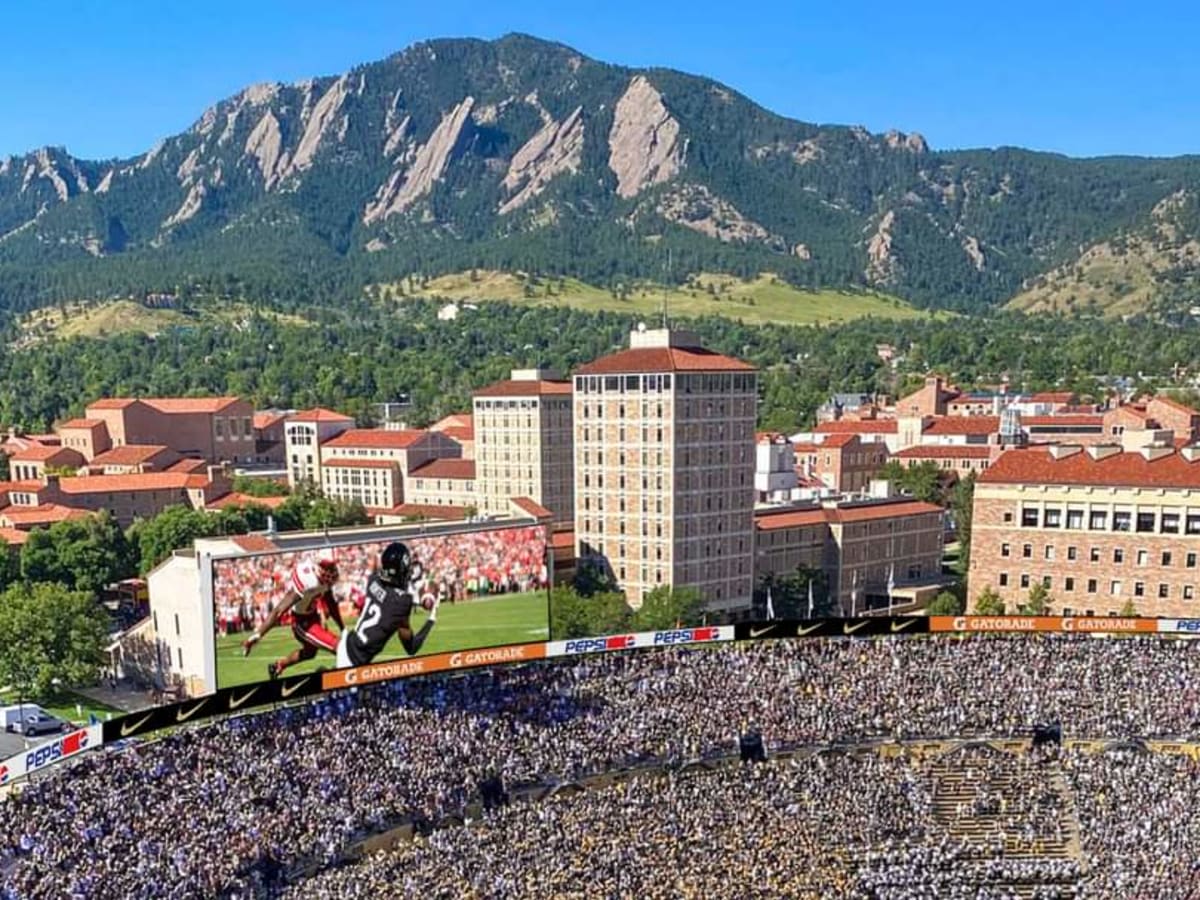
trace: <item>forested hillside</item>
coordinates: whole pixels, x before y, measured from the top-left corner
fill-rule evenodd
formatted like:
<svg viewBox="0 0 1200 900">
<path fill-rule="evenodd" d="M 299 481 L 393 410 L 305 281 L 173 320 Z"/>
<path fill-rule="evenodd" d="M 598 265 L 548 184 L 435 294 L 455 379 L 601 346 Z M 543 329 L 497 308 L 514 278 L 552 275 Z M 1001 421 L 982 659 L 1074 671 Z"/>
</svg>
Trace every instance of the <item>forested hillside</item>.
<svg viewBox="0 0 1200 900">
<path fill-rule="evenodd" d="M 103 396 L 237 393 L 260 407 L 304 407 L 318 404 L 349 411 L 370 422 L 372 403 L 412 396 L 412 424 L 424 424 L 447 413 L 469 408 L 471 390 L 507 376 L 511 368 L 546 364 L 565 372 L 626 344 L 635 319 L 620 314 L 485 304 L 453 321 L 438 321 L 438 302 L 413 300 L 400 305 L 362 301 L 338 308 L 312 306 L 293 319 L 254 313 L 231 323 L 210 315 L 204 327 L 167 330 L 155 337 L 139 334 L 48 341 L 0 356 L 0 422 L 40 432 L 58 419 L 80 414 L 88 401 Z M 966 387 L 1008 376 L 1015 388 L 1039 389 L 1062 385 L 1085 393 L 1100 393 L 1102 385 L 1094 376 L 1143 372 L 1147 377 L 1171 375 L 1174 365 L 1200 366 L 1200 346 L 1191 327 L 1152 327 L 1144 320 L 996 315 L 953 319 L 865 320 L 829 327 L 748 326 L 727 319 L 708 318 L 689 323 L 712 348 L 753 361 L 761 370 L 760 426 L 788 431 L 809 423 L 816 409 L 834 391 L 873 390 L 895 393 L 905 388 L 908 379 L 932 369 L 946 373 Z M 895 371 L 870 351 L 879 342 L 893 343 L 904 359 Z M 20 336 L 11 327 L 5 341 Z"/>
<path fill-rule="evenodd" d="M 1088 248 L 1140 235 L 1160 221 L 1163 200 L 1196 190 L 1200 160 L 1079 159 L 1013 149 L 937 152 L 917 134 L 871 134 L 860 128 L 810 124 L 780 117 L 712 80 L 662 69 L 632 70 L 589 59 L 568 47 L 514 34 L 496 41 L 436 40 L 342 74 L 290 84 L 256 84 L 202 112 L 193 126 L 130 160 L 83 161 L 58 148 L 0 160 L 0 305 L 11 310 L 144 291 L 210 290 L 235 283 L 256 299 L 295 305 L 342 302 L 367 285 L 479 268 L 577 277 L 606 289 L 631 278 L 682 280 L 703 271 L 750 277 L 769 271 L 801 287 L 876 288 L 922 306 L 976 311 L 1003 302 L 1049 278 L 1074 278 L 1073 267 Z M 1135 306 L 1154 305 L 1192 273 L 1195 255 L 1176 254 Z M 1194 216 L 1181 214 L 1171 240 L 1183 245 L 1198 235 Z M 1099 289 L 1100 301 L 1122 289 L 1116 284 Z"/>
</svg>

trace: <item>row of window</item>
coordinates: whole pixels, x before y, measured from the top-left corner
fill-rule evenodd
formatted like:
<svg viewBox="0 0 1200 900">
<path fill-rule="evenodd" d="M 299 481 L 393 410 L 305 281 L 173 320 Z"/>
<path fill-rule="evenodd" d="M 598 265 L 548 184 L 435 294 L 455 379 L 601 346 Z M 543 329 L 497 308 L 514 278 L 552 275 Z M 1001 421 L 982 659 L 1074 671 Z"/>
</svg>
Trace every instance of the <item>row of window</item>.
<svg viewBox="0 0 1200 900">
<path fill-rule="evenodd" d="M 1108 595 L 1116 597 L 1123 596 L 1124 582 L 1120 579 L 1110 579 L 1106 586 Z M 1159 582 L 1156 587 L 1156 595 L 1158 599 L 1171 599 L 1171 584 Z M 1195 586 L 1190 584 L 1180 585 L 1178 595 L 1184 600 L 1191 600 L 1195 598 Z M 1147 597 L 1148 584 L 1137 580 L 1133 585 L 1132 597 L 1139 598 Z M 1075 577 L 1067 576 L 1062 579 L 1061 590 L 1068 593 L 1075 592 L 1077 582 Z M 1096 594 L 1100 592 L 1100 579 L 1090 577 L 1086 582 L 1086 594 Z M 1024 589 L 1031 588 L 1031 575 L 1023 573 L 1019 577 L 1019 588 Z M 1041 584 L 1048 590 L 1054 589 L 1054 579 L 1047 574 L 1041 577 Z M 1010 586 L 1009 572 L 1001 572 L 998 577 L 1000 587 Z"/>
<path fill-rule="evenodd" d="M 223 441 L 226 431 L 225 423 L 226 419 L 222 417 L 214 417 L 214 432 L 216 441 Z M 251 417 L 243 417 L 241 421 L 243 426 L 241 438 L 250 440 L 254 435 Z M 238 417 L 228 417 L 228 435 L 231 440 L 239 439 L 238 430 Z"/>
<path fill-rule="evenodd" d="M 630 393 L 660 393 L 672 389 L 672 374 L 595 375 L 576 376 L 574 380 L 574 391 L 579 394 Z M 675 376 L 675 388 L 680 393 L 687 394 L 698 393 L 753 392 L 757 390 L 756 375 L 751 373 L 701 373 Z"/>
<path fill-rule="evenodd" d="M 1150 550 L 1140 549 L 1135 552 L 1136 566 L 1150 566 L 1154 555 Z M 1161 551 L 1157 553 L 1158 564 L 1163 567 L 1173 566 L 1175 556 L 1173 551 Z M 1105 554 L 1099 547 L 1090 547 L 1087 560 L 1092 563 L 1103 563 Z M 1126 552 L 1124 548 L 1114 548 L 1111 552 L 1111 563 L 1120 565 L 1126 561 Z M 1051 561 L 1057 558 L 1057 548 L 1053 545 L 1044 545 L 1040 558 Z M 1184 564 L 1186 568 L 1195 568 L 1197 564 L 1197 552 L 1187 552 L 1184 556 Z M 1026 543 L 1021 547 L 1021 557 L 1025 559 L 1034 559 L 1034 545 Z M 1069 545 L 1066 549 L 1066 561 L 1077 561 L 1080 555 L 1077 547 Z M 1007 543 L 1001 543 L 1000 556 L 1005 558 L 1012 557 L 1012 546 Z"/>
<path fill-rule="evenodd" d="M 1021 510 L 1020 527 L 1034 528 L 1126 532 L 1169 534 L 1179 534 L 1182 526 L 1184 534 L 1200 535 L 1200 512 L 1187 512 L 1185 516 L 1178 510 L 1149 511 L 1067 508 L 1049 506 L 1042 508 L 1025 506 Z M 1007 511 L 1004 515 L 1004 523 L 1011 523 L 1014 515 Z"/>
</svg>

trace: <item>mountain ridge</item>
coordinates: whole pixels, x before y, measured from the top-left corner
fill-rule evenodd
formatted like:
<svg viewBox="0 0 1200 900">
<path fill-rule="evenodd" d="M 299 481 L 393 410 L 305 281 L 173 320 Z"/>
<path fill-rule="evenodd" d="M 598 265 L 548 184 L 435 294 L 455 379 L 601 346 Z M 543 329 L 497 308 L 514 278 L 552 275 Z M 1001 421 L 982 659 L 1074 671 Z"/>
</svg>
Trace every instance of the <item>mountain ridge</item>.
<svg viewBox="0 0 1200 900">
<path fill-rule="evenodd" d="M 1099 244 L 1150 227 L 1157 204 L 1200 181 L 1200 158 L 1071 157 L 1016 148 L 934 151 L 920 134 L 808 123 L 782 117 L 712 79 L 662 68 L 629 68 L 596 61 L 563 44 L 514 33 L 493 41 L 458 38 L 426 41 L 337 75 L 252 85 L 211 105 L 185 130 L 126 160 L 81 160 L 56 147 L 0 159 L 0 304 L 19 311 L 56 300 L 219 280 L 287 300 L 306 294 L 325 299 L 416 272 L 429 275 L 475 267 L 577 275 L 598 283 L 718 270 L 749 277 L 770 270 L 797 286 L 882 289 L 922 306 L 969 310 L 1003 304 Z M 1159 303 L 1165 290 L 1149 290 L 1146 303 Z"/>
</svg>

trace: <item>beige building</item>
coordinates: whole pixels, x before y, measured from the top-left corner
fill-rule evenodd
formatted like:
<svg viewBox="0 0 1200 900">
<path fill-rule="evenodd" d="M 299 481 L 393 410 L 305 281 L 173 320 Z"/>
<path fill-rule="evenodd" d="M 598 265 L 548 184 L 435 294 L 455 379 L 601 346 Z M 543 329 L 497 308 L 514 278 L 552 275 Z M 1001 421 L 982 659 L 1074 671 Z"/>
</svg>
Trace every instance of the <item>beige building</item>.
<svg viewBox="0 0 1200 900">
<path fill-rule="evenodd" d="M 473 420 L 480 512 L 486 515 L 506 515 L 512 497 L 528 497 L 552 512 L 555 522 L 565 523 L 574 520 L 574 467 L 571 384 L 545 369 L 513 370 L 511 379 L 488 386 L 475 394 Z"/>
<path fill-rule="evenodd" d="M 331 457 L 323 460 L 321 468 L 322 491 L 326 497 L 352 502 L 357 501 L 370 510 L 389 510 L 402 503 L 403 489 L 399 465 L 394 459 L 355 459 Z"/>
<path fill-rule="evenodd" d="M 750 606 L 753 586 L 753 524 L 757 375 L 752 365 L 705 349 L 693 335 L 665 330 L 635 331 L 629 348 L 582 366 L 574 376 L 575 479 L 575 533 L 580 563 L 588 561 L 608 568 L 632 605 L 639 606 L 645 594 L 661 585 L 697 587 L 712 608 L 735 610 Z"/>
<path fill-rule="evenodd" d="M 766 574 L 786 577 L 802 567 L 824 571 L 835 615 L 855 615 L 888 610 L 898 612 L 915 607 L 933 598 L 945 583 L 941 573 L 944 544 L 943 510 L 938 506 L 904 497 L 884 500 L 827 501 L 818 506 L 766 508 L 755 513 L 756 542 L 755 575 L 760 579 Z"/>
<path fill-rule="evenodd" d="M 69 422 L 72 438 L 82 437 L 79 433 L 92 426 L 83 423 L 103 422 L 111 446 L 138 445 L 166 445 L 183 456 L 197 457 L 216 463 L 222 462 L 241 463 L 253 462 L 255 454 L 255 438 L 253 426 L 253 410 L 248 402 L 236 396 L 206 398 L 113 398 L 96 401 L 87 407 L 86 419 Z M 91 454 L 103 452 L 97 446 Z"/>
<path fill-rule="evenodd" d="M 476 481 L 476 462 L 468 459 L 436 459 L 422 464 L 410 472 L 405 494 L 406 503 L 434 507 L 454 507 L 474 510 L 479 514 L 481 504 Z"/>
<path fill-rule="evenodd" d="M 459 457 L 462 448 L 445 434 L 412 429 L 348 429 L 325 441 L 320 447 L 320 486 L 327 496 L 359 501 L 371 509 L 384 510 L 403 503 L 406 498 L 406 485 L 411 472 L 430 460 Z"/>
<path fill-rule="evenodd" d="M 1125 433 L 1126 445 L 1060 446 L 1010 450 L 999 458 L 979 479 L 975 491 L 969 590 L 972 601 L 987 587 L 998 592 L 1010 613 L 1027 601 L 1032 587 L 1039 582 L 1048 590 L 1053 614 L 1115 616 L 1129 609 L 1142 616 L 1195 616 L 1200 585 L 1200 446 L 1175 447 L 1173 440 L 1144 441 L 1152 433 Z"/>
<path fill-rule="evenodd" d="M 49 471 L 76 470 L 84 464 L 84 457 L 77 450 L 66 447 L 31 446 L 10 456 L 10 475 L 16 481 L 41 479 Z"/>
<path fill-rule="evenodd" d="M 284 421 L 284 444 L 289 487 L 295 489 L 304 485 L 317 486 L 322 485 L 320 445 L 353 427 L 354 421 L 351 417 L 323 408 L 314 408 L 290 415 Z"/>
</svg>

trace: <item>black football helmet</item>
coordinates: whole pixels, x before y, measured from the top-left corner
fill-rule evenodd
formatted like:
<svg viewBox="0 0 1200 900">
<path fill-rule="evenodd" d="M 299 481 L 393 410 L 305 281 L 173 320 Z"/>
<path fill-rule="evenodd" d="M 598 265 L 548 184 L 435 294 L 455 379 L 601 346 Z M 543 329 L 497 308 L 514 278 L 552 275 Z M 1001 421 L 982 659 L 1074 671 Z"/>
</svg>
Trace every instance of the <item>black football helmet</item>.
<svg viewBox="0 0 1200 900">
<path fill-rule="evenodd" d="M 412 573 L 414 562 L 411 552 L 403 542 L 392 542 L 384 550 L 380 557 L 379 576 L 382 580 L 396 587 L 403 588 L 407 587 Z"/>
</svg>

